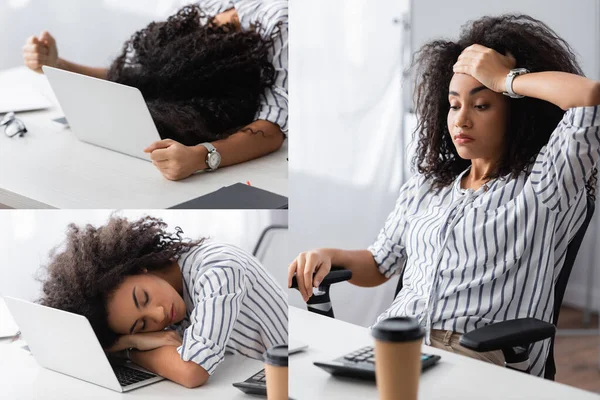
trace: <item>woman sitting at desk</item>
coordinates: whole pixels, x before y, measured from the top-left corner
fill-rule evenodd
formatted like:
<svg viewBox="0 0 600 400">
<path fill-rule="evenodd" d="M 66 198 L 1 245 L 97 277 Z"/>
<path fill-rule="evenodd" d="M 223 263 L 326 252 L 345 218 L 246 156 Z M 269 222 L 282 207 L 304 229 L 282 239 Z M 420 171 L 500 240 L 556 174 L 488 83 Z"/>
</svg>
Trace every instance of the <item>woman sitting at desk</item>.
<svg viewBox="0 0 600 400">
<path fill-rule="evenodd" d="M 523 15 L 486 17 L 465 26 L 457 42 L 437 40 L 427 44 L 416 55 L 417 76 L 416 93 L 418 148 L 415 160 L 418 173 L 402 186 L 394 211 L 389 216 L 375 243 L 366 250 L 317 249 L 298 255 L 289 267 L 290 281 L 295 272 L 305 302 L 334 264 L 353 270 L 351 283 L 361 286 L 378 286 L 403 270 L 403 286 L 391 305 L 378 319 L 405 315 L 417 318 L 426 331 L 426 344 L 501 365 L 505 362 L 502 352 L 476 353 L 459 345 L 461 334 L 494 322 L 526 317 L 552 321 L 554 281 L 562 268 L 568 243 L 584 221 L 587 196 L 594 196 L 600 145 L 600 83 L 583 77 L 570 46 L 543 23 Z M 531 374 L 542 376 L 549 344 L 547 340 L 534 344 L 530 350 Z"/>
<path fill-rule="evenodd" d="M 221 166 L 236 164 L 265 155 L 280 148 L 287 132 L 287 0 L 205 0 L 183 8 L 165 22 L 153 23 L 136 33 L 125 43 L 121 53 L 109 68 L 93 68 L 76 64 L 58 57 L 56 42 L 47 32 L 29 38 L 23 49 L 24 64 L 40 73 L 43 64 L 136 87 L 141 90 L 159 132 L 163 140 L 150 144 L 144 151 L 150 152 L 153 163 L 167 179 L 176 180 L 182 179 L 200 170 L 214 170 Z"/>
<path fill-rule="evenodd" d="M 137 364 L 164 377 L 187 387 L 195 387 L 204 384 L 223 359 L 226 351 L 261 360 L 263 352 L 273 345 L 287 343 L 287 300 L 283 290 L 255 258 L 237 247 L 201 239 L 194 241 L 182 240 L 180 229 L 175 234 L 165 230 L 166 224 L 159 219 L 147 217 L 131 222 L 124 218 L 113 216 L 106 225 L 98 228 L 88 225 L 84 228 L 70 224 L 63 250 L 54 253 L 45 271 L 41 304 L 86 316 L 102 345 L 109 352 L 121 352 Z"/>
</svg>

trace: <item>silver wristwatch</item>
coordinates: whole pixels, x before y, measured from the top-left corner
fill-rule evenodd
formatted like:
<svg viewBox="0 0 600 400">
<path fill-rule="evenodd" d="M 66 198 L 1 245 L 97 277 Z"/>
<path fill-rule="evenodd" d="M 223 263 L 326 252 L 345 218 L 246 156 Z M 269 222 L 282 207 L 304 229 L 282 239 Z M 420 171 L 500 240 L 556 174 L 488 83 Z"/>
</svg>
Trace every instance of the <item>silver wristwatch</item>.
<svg viewBox="0 0 600 400">
<path fill-rule="evenodd" d="M 505 85 L 506 90 L 503 94 L 512 98 L 521 98 L 525 97 L 514 92 L 512 87 L 513 85 L 513 81 L 516 76 L 522 75 L 531 72 L 524 68 L 517 68 L 511 70 L 507 75 Z"/>
<path fill-rule="evenodd" d="M 216 170 L 219 166 L 221 162 L 221 155 L 211 143 L 202 143 L 201 145 L 205 147 L 208 151 L 206 161 L 207 167 L 204 171 L 212 171 Z"/>
</svg>

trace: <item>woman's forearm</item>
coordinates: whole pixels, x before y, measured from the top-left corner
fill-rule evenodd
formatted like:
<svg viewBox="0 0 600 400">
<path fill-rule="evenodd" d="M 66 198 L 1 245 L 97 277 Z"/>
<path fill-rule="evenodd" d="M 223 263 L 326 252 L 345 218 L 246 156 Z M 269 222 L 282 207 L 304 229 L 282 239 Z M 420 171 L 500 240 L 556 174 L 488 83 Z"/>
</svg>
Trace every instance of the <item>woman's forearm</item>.
<svg viewBox="0 0 600 400">
<path fill-rule="evenodd" d="M 539 72 L 521 75 L 514 78 L 513 83 L 513 91 L 518 94 L 547 101 L 558 106 L 564 110 L 574 107 L 591 106 L 600 104 L 600 82 L 595 81 L 578 75 L 561 72 Z"/>
<path fill-rule="evenodd" d="M 131 335 L 121 335 L 117 340 L 110 348 L 106 349 L 107 352 L 112 353 L 118 352 L 126 349 L 136 347 L 131 339 Z"/>
<path fill-rule="evenodd" d="M 279 126 L 268 121 L 262 120 L 256 120 L 245 128 L 224 139 L 212 142 L 213 145 L 221 155 L 221 167 L 237 164 L 257 158 L 275 151 L 279 149 L 283 143 L 284 137 L 282 132 Z M 207 168 L 206 161 L 207 151 L 204 146 L 199 145 L 194 147 L 197 152 L 198 168 L 195 170 L 203 170 Z"/>
<path fill-rule="evenodd" d="M 57 67 L 64 70 L 85 75 L 101 79 L 107 79 L 108 68 L 90 67 L 78 64 L 59 58 L 57 62 Z"/>
<path fill-rule="evenodd" d="M 198 365 L 192 362 L 182 360 L 177 350 L 177 346 L 164 346 L 153 350 L 145 351 L 131 351 L 130 356 L 133 362 L 159 375 L 188 388 L 193 388 L 203 385 L 209 378 L 208 372 Z"/>
<path fill-rule="evenodd" d="M 330 249 L 325 249 L 331 256 L 332 265 L 343 267 L 352 271 L 352 278 L 349 282 L 355 285 L 363 287 L 371 287 L 380 285 L 384 283 L 389 279 L 380 273 L 372 254 L 369 250 L 352 250 Z"/>
</svg>

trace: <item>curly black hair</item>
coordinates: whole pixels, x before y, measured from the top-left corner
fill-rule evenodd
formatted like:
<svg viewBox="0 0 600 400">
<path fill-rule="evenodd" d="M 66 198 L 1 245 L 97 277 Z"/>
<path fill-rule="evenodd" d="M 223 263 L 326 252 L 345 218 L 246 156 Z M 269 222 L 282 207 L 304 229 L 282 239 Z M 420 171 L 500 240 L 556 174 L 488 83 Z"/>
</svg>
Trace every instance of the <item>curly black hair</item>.
<svg viewBox="0 0 600 400">
<path fill-rule="evenodd" d="M 432 181 L 434 187 L 440 188 L 448 185 L 470 165 L 470 161 L 460 158 L 453 144 L 447 126 L 447 117 L 450 106 L 447 99 L 449 85 L 453 75 L 453 66 L 463 50 L 474 44 L 480 44 L 503 54 L 511 53 L 516 58 L 516 65 L 532 72 L 557 71 L 583 75 L 572 47 L 543 22 L 526 15 L 516 14 L 507 14 L 499 16 L 487 16 L 463 25 L 458 41 L 437 40 L 427 43 L 416 53 L 411 68 L 416 70 L 415 98 L 418 121 L 415 133 L 418 137 L 417 152 L 413 159 L 413 164 L 421 174 Z M 533 98 L 509 99 L 509 117 L 506 135 L 507 146 L 497 169 L 489 178 L 496 178 L 508 175 L 514 179 L 523 172 L 527 173 L 535 158 L 563 117 L 564 111 L 559 107 L 548 102 Z M 595 168 L 587 186 L 588 192 L 593 198 L 597 172 Z"/>
<path fill-rule="evenodd" d="M 240 31 L 232 24 L 218 25 L 196 5 L 190 5 L 183 8 L 163 22 L 154 22 L 134 34 L 124 45 L 121 53 L 111 65 L 107 76 L 109 80 L 138 88 L 142 92 L 158 131 L 163 139 L 170 138 L 186 145 L 193 145 L 226 137 L 252 122 L 258 109 L 261 94 L 275 82 L 275 70 L 268 56 L 278 29 L 267 39 L 261 35 L 262 29 L 258 23 L 249 31 Z"/>
<path fill-rule="evenodd" d="M 143 270 L 154 271 L 167 267 L 178 257 L 203 241 L 203 239 L 193 241 L 182 238 L 182 230 L 177 227 L 174 232 L 167 232 L 167 224 L 160 219 L 148 216 L 133 221 L 113 215 L 105 226 L 95 227 L 89 224 L 82 227 L 72 224 L 68 225 L 65 242 L 51 251 L 49 264 L 42 267 L 40 277 L 43 295 L 38 301 L 40 304 L 85 316 L 89 321 L 103 348 L 111 347 L 119 336 L 109 328 L 107 317 L 107 303 L 111 296 L 127 276 L 142 274 Z"/>
</svg>

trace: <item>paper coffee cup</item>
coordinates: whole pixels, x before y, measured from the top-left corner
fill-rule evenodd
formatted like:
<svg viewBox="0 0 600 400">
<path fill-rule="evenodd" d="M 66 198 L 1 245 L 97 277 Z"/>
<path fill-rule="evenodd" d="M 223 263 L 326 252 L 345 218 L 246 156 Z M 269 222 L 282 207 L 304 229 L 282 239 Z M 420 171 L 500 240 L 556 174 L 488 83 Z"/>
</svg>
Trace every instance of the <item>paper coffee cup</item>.
<svg viewBox="0 0 600 400">
<path fill-rule="evenodd" d="M 267 400 L 288 400 L 288 345 L 278 345 L 270 348 L 265 352 L 263 356 L 265 363 L 265 369 L 267 388 Z"/>
<path fill-rule="evenodd" d="M 375 358 L 376 380 L 380 400 L 416 400 L 418 396 L 418 386 L 421 369 L 421 345 L 424 332 L 416 319 L 407 317 L 394 317 L 379 322 L 372 329 L 372 335 L 375 339 Z"/>
</svg>

